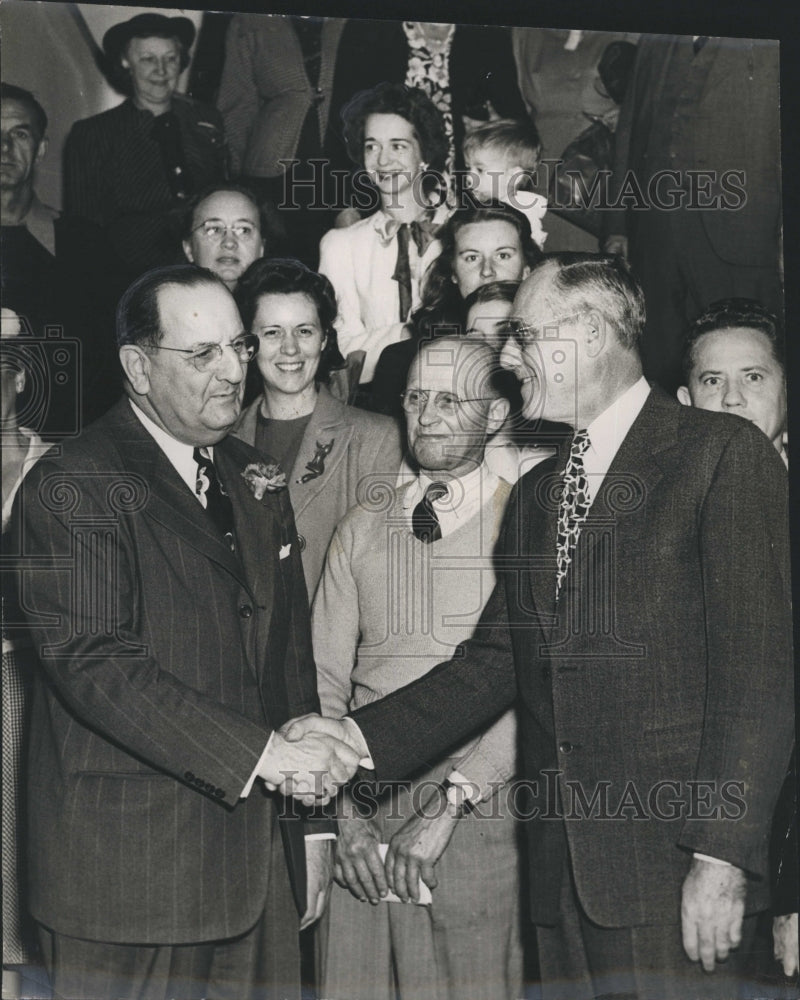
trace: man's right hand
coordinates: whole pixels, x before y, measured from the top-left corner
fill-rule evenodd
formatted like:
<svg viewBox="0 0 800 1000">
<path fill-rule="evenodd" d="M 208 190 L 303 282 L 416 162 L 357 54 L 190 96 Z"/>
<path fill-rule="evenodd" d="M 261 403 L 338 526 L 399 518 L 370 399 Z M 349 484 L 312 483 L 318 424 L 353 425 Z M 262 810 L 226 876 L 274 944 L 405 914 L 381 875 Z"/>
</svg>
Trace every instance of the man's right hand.
<svg viewBox="0 0 800 1000">
<path fill-rule="evenodd" d="M 346 742 L 328 732 L 310 730 L 289 739 L 281 730 L 273 733 L 269 748 L 260 766 L 259 775 L 271 790 L 279 790 L 282 794 L 294 796 L 307 806 L 324 805 L 337 793 L 338 789 L 353 777 L 362 756 Z"/>
<path fill-rule="evenodd" d="M 612 234 L 605 239 L 603 246 L 604 253 L 620 255 L 626 261 L 628 261 L 628 238 L 620 234 Z"/>
<path fill-rule="evenodd" d="M 358 755 L 362 762 L 369 760 L 369 750 L 355 722 L 347 717 L 343 719 L 335 719 L 311 713 L 291 720 L 282 727 L 280 732 L 289 741 L 299 740 L 312 733 L 317 734 L 325 734 L 349 745 Z M 362 766 L 372 766 L 363 762 Z"/>
<path fill-rule="evenodd" d="M 338 884 L 347 889 L 362 903 L 368 899 L 375 906 L 389 890 L 383 863 L 379 854 L 380 832 L 374 820 L 359 815 L 348 795 L 344 793 L 337 818 L 338 830 L 335 860 L 334 877 Z"/>
</svg>

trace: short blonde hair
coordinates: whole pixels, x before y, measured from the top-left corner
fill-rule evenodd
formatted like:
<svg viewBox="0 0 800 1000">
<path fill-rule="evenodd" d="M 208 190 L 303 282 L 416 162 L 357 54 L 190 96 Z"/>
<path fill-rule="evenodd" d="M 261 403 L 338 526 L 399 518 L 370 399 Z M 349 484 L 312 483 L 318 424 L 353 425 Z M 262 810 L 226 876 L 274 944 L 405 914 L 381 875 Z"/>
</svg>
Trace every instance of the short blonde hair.
<svg viewBox="0 0 800 1000">
<path fill-rule="evenodd" d="M 537 130 L 531 120 L 500 119 L 481 124 L 467 133 L 463 141 L 462 150 L 466 160 L 482 149 L 493 148 L 527 171 L 534 171 L 538 165 L 542 150 L 542 144 Z"/>
</svg>

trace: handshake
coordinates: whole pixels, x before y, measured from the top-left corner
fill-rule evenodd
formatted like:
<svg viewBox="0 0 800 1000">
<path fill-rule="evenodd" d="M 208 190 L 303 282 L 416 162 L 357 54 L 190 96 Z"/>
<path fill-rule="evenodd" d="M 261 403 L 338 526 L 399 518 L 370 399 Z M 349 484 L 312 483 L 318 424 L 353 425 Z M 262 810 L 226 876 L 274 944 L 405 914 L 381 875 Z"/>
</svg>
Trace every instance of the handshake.
<svg viewBox="0 0 800 1000">
<path fill-rule="evenodd" d="M 260 762 L 258 773 L 270 790 L 277 790 L 287 796 L 291 795 L 307 806 L 325 806 L 354 775 L 358 766 L 372 767 L 368 749 L 356 724 L 350 719 L 337 720 L 312 713 L 289 721 L 272 735 L 265 753 Z"/>
</svg>

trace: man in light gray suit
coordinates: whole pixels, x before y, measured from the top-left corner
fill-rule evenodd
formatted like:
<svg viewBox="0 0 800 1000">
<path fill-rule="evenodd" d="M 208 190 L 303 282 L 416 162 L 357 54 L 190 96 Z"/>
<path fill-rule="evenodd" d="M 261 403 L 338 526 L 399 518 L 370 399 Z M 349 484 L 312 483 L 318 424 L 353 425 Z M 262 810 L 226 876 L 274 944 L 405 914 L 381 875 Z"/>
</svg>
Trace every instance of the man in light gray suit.
<svg viewBox="0 0 800 1000">
<path fill-rule="evenodd" d="M 305 926 L 321 915 L 330 869 L 330 831 L 317 823 L 315 835 L 298 815 L 277 818 L 287 804 L 270 790 L 309 791 L 321 769 L 343 780 L 358 764 L 354 752 L 327 735 L 289 744 L 276 730 L 290 718 L 318 708 L 304 579 L 284 475 L 244 443 L 224 437 L 239 415 L 241 383 L 258 341 L 244 333 L 232 296 L 217 276 L 187 264 L 148 272 L 127 290 L 118 309 L 117 337 L 127 396 L 82 434 L 46 456 L 23 486 L 19 499 L 22 602 L 39 652 L 30 746 L 31 911 L 38 923 L 45 959 L 57 995 L 73 998 L 273 998 L 299 995 L 298 904 Z"/>
</svg>

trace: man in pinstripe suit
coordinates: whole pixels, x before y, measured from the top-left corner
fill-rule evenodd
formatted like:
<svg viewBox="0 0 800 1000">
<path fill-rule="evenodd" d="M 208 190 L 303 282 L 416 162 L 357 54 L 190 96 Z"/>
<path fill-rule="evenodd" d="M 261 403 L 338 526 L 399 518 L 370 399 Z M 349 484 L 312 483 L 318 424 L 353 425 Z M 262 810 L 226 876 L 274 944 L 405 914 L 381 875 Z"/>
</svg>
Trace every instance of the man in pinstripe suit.
<svg viewBox="0 0 800 1000">
<path fill-rule="evenodd" d="M 226 287 L 211 273 L 183 264 L 147 273 L 126 291 L 118 310 L 117 336 L 128 395 L 79 437 L 48 454 L 21 490 L 21 597 L 39 652 L 30 746 L 29 793 L 32 909 L 56 995 L 71 998 L 280 998 L 299 995 L 298 902 L 305 926 L 317 918 L 325 904 L 330 869 L 328 828 L 309 830 L 270 790 L 300 791 L 311 772 L 331 769 L 343 781 L 357 766 L 356 754 L 330 736 L 289 744 L 276 729 L 293 716 L 318 709 L 305 588 L 291 507 L 279 473 L 243 442 L 223 437 L 238 416 L 245 365 L 255 351 Z"/>
</svg>

